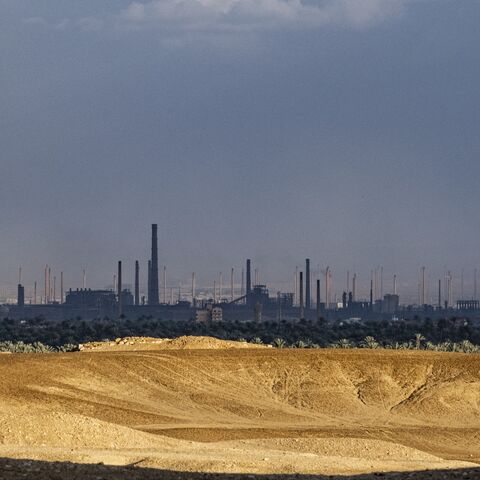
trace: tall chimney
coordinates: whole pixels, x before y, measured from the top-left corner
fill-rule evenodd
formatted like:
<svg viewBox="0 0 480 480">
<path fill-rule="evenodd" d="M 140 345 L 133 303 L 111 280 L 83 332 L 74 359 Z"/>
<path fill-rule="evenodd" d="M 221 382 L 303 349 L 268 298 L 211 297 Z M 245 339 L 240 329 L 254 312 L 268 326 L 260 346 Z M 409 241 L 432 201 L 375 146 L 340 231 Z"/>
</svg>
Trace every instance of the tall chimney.
<svg viewBox="0 0 480 480">
<path fill-rule="evenodd" d="M 247 259 L 246 264 L 246 290 L 247 300 L 251 293 L 251 260 L 249 259 Z"/>
<path fill-rule="evenodd" d="M 119 317 L 122 316 L 123 312 L 122 297 L 122 262 L 118 260 L 118 271 L 117 275 L 118 275 L 117 285 L 117 289 L 118 305 Z"/>
<path fill-rule="evenodd" d="M 356 299 L 356 282 L 357 276 L 355 272 L 352 279 L 352 299 L 355 303 Z"/>
<path fill-rule="evenodd" d="M 24 287 L 20 284 L 18 284 L 17 297 L 17 303 L 19 307 L 23 307 L 25 303 Z"/>
<path fill-rule="evenodd" d="M 44 275 L 44 303 L 47 304 L 48 302 L 48 296 L 47 292 L 48 284 L 48 265 L 45 266 Z"/>
<path fill-rule="evenodd" d="M 139 282 L 139 262 L 138 259 L 135 263 L 135 297 L 134 302 L 136 306 L 140 306 L 140 301 Z"/>
<path fill-rule="evenodd" d="M 316 282 L 316 305 L 317 321 L 321 320 L 320 319 L 320 279 L 317 279 Z"/>
<path fill-rule="evenodd" d="M 439 279 L 438 284 L 438 308 L 441 309 L 441 279 Z"/>
<path fill-rule="evenodd" d="M 373 278 L 371 279 L 370 292 L 370 306 L 373 310 Z"/>
<path fill-rule="evenodd" d="M 150 304 L 151 286 L 151 260 L 148 260 L 148 265 L 147 270 L 148 268 L 147 275 L 147 303 Z"/>
<path fill-rule="evenodd" d="M 167 270 L 165 265 L 164 264 L 163 271 L 163 303 L 166 304 L 167 304 Z"/>
<path fill-rule="evenodd" d="M 157 224 L 152 224 L 151 255 L 150 287 L 149 304 L 152 305 L 159 305 L 159 292 L 158 269 L 158 247 Z"/>
<path fill-rule="evenodd" d="M 193 272 L 192 275 L 191 293 L 192 299 L 192 307 L 194 307 L 196 306 L 195 295 L 195 272 Z"/>
<path fill-rule="evenodd" d="M 230 284 L 231 290 L 231 300 L 233 303 L 234 299 L 234 269 L 232 266 L 231 271 L 231 286 Z"/>
<path fill-rule="evenodd" d="M 61 288 L 61 292 L 60 303 L 63 304 L 64 302 L 64 281 L 63 272 L 62 270 L 60 278 Z"/>
<path fill-rule="evenodd" d="M 299 286 L 300 306 L 300 319 L 303 319 L 304 317 L 304 307 L 303 288 L 303 273 L 301 270 L 299 273 Z"/>
<path fill-rule="evenodd" d="M 37 302 L 37 283 L 35 280 L 34 285 L 34 304 L 38 303 Z"/>
<path fill-rule="evenodd" d="M 311 300 L 310 279 L 310 259 L 306 258 L 306 267 L 305 276 L 306 274 L 305 283 L 305 306 L 308 311 L 311 307 Z"/>
</svg>

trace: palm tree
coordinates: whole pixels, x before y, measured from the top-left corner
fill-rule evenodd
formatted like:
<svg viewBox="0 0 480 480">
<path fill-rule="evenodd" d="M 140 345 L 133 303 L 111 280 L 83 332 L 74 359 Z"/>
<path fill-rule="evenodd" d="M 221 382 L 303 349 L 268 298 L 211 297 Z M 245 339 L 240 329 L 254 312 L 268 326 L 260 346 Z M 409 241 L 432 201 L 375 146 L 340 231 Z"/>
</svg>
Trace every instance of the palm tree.
<svg viewBox="0 0 480 480">
<path fill-rule="evenodd" d="M 333 343 L 332 346 L 334 348 L 339 348 L 344 349 L 353 348 L 353 345 L 351 341 L 347 339 L 343 338 Z"/>
<path fill-rule="evenodd" d="M 375 339 L 373 336 L 367 336 L 361 343 L 360 341 L 360 345 L 364 348 L 376 349 L 379 348 L 379 344 Z"/>
<path fill-rule="evenodd" d="M 251 341 L 251 343 L 256 344 L 263 344 L 263 342 L 260 337 L 254 337 Z"/>
<path fill-rule="evenodd" d="M 421 342 L 425 340 L 425 337 L 420 333 L 416 333 L 415 336 L 415 348 L 416 350 L 420 350 L 421 348 Z"/>
<path fill-rule="evenodd" d="M 298 340 L 291 346 L 294 348 L 307 348 L 307 344 L 303 341 L 302 340 Z"/>
<path fill-rule="evenodd" d="M 276 348 L 285 348 L 286 346 L 286 342 L 281 338 L 278 337 L 273 340 L 272 345 Z"/>
</svg>

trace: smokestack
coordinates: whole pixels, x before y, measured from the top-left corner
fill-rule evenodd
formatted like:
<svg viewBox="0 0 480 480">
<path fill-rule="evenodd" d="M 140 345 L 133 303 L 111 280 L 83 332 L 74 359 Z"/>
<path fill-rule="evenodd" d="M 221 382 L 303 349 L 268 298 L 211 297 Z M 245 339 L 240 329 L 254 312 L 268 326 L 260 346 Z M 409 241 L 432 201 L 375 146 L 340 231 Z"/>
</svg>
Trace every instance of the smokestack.
<svg viewBox="0 0 480 480">
<path fill-rule="evenodd" d="M 370 307 L 373 308 L 373 278 L 371 279 L 370 292 Z"/>
<path fill-rule="evenodd" d="M 149 304 L 152 305 L 159 305 L 159 293 L 158 270 L 158 238 L 157 231 L 158 227 L 157 224 L 152 224 L 151 255 L 150 287 Z"/>
<path fill-rule="evenodd" d="M 55 304 L 56 301 L 56 276 L 54 276 L 53 291 L 53 300 Z"/>
<path fill-rule="evenodd" d="M 85 291 L 86 287 L 86 271 L 84 268 L 83 273 L 83 288 Z M 49 271 L 50 273 L 50 268 Z"/>
<path fill-rule="evenodd" d="M 34 304 L 38 303 L 37 302 L 37 283 L 35 280 L 34 285 Z"/>
<path fill-rule="evenodd" d="M 299 277 L 300 297 L 300 319 L 303 319 L 304 317 L 304 307 L 303 288 L 303 272 L 299 272 Z"/>
<path fill-rule="evenodd" d="M 167 304 L 167 271 L 166 266 L 164 266 L 163 273 L 163 303 L 166 304 Z"/>
<path fill-rule="evenodd" d="M 305 276 L 306 274 L 305 283 L 305 307 L 308 311 L 311 307 L 311 302 L 310 275 L 310 259 L 307 258 L 305 262 L 306 263 L 306 267 Z"/>
<path fill-rule="evenodd" d="M 233 303 L 234 299 L 234 269 L 232 266 L 231 271 L 231 286 L 230 284 L 231 290 L 231 300 Z"/>
<path fill-rule="evenodd" d="M 222 301 L 223 289 L 223 276 L 221 271 L 219 274 L 219 303 L 223 302 Z"/>
<path fill-rule="evenodd" d="M 192 307 L 195 307 L 195 272 L 193 272 L 192 275 L 191 296 L 192 294 Z"/>
<path fill-rule="evenodd" d="M 316 307 L 317 321 L 321 320 L 320 319 L 320 279 L 317 279 L 316 282 Z"/>
<path fill-rule="evenodd" d="M 477 268 L 475 268 L 474 271 L 474 291 L 473 300 L 477 301 Z"/>
<path fill-rule="evenodd" d="M 61 294 L 60 303 L 63 304 L 64 302 L 64 281 L 63 272 L 62 270 L 60 279 L 61 281 Z"/>
<path fill-rule="evenodd" d="M 44 275 L 44 301 L 46 305 L 48 302 L 47 296 L 48 280 L 48 265 L 45 266 Z"/>
<path fill-rule="evenodd" d="M 151 286 L 151 260 L 148 260 L 148 264 L 147 281 L 147 300 L 148 304 L 150 304 Z"/>
<path fill-rule="evenodd" d="M 136 306 L 140 306 L 140 301 L 139 282 L 139 262 L 138 259 L 135 263 L 135 297 L 134 302 Z"/>
<path fill-rule="evenodd" d="M 23 307 L 25 303 L 24 287 L 20 284 L 18 284 L 17 295 L 17 304 L 19 307 Z"/>
<path fill-rule="evenodd" d="M 396 295 L 397 295 L 397 277 L 395 273 L 393 280 L 393 294 Z"/>
<path fill-rule="evenodd" d="M 246 264 L 246 290 L 247 300 L 251 293 L 251 260 L 249 259 L 247 259 Z"/>
<path fill-rule="evenodd" d="M 422 268 L 422 291 L 421 289 L 422 295 L 422 305 L 425 305 L 426 303 L 426 292 L 425 275 L 425 271 L 426 267 L 424 265 Z"/>
<path fill-rule="evenodd" d="M 356 273 L 354 273 L 352 281 L 352 299 L 355 303 L 356 299 L 356 279 L 357 277 Z"/>
<path fill-rule="evenodd" d="M 123 313 L 122 296 L 122 262 L 118 260 L 118 271 L 117 276 L 118 274 L 117 287 L 118 307 L 119 313 L 119 317 L 121 317 Z"/>
<path fill-rule="evenodd" d="M 438 308 L 441 309 L 441 279 L 439 279 L 438 284 Z"/>
</svg>

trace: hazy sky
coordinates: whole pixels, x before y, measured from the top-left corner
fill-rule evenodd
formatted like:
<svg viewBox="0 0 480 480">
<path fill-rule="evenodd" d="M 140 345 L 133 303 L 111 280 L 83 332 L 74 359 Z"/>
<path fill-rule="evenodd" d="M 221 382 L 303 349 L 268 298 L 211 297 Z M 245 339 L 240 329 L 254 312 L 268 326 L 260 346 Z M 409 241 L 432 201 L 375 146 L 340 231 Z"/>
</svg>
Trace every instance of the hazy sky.
<svg viewBox="0 0 480 480">
<path fill-rule="evenodd" d="M 172 282 L 187 282 L 191 272 L 196 270 L 200 283 L 212 283 L 218 272 L 240 267 L 249 255 L 272 290 L 291 290 L 293 269 L 309 256 L 314 267 L 331 265 L 337 290 L 343 287 L 346 269 L 358 272 L 361 290 L 367 292 L 370 269 L 384 265 L 386 291 L 396 271 L 404 296 L 417 293 L 417 270 L 425 263 L 432 284 L 448 267 L 458 276 L 465 269 L 465 296 L 470 294 L 473 267 L 480 266 L 480 181 L 480 1 L 469 0 L 145 0 L 134 2 L 130 0 L 0 0 L 0 286 L 16 283 L 18 266 L 22 264 L 25 284 L 41 281 L 44 263 L 65 271 L 67 286 L 80 287 L 83 268 L 87 268 L 89 287 L 102 287 L 111 282 L 117 259 L 125 260 L 127 282 L 133 275 L 133 261 L 139 259 L 145 273 L 151 222 L 159 223 L 160 264 L 167 264 Z"/>
</svg>

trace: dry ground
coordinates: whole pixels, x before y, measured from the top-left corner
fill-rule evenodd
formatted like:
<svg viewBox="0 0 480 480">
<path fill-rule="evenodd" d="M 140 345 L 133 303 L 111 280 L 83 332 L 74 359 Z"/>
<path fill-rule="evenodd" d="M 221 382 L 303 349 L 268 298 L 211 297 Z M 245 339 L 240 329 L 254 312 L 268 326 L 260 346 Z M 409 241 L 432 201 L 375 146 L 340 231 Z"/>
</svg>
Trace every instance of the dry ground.
<svg viewBox="0 0 480 480">
<path fill-rule="evenodd" d="M 267 348 L 245 348 L 245 344 L 225 343 L 212 339 L 182 339 L 152 343 L 132 339 L 120 344 L 88 345 L 83 352 L 62 354 L 0 355 L 0 457 L 49 461 L 67 461 L 85 464 L 132 465 L 172 471 L 265 474 L 359 474 L 373 472 L 472 468 L 480 465 L 480 355 L 378 350 L 282 350 Z M 1 478 L 8 478 L 22 464 L 4 460 L 0 464 Z M 134 470 L 150 479 L 152 470 Z M 31 463 L 39 471 L 49 464 Z M 471 469 L 470 478 L 480 478 L 479 472 Z M 467 478 L 463 469 L 457 474 Z"/>
</svg>

